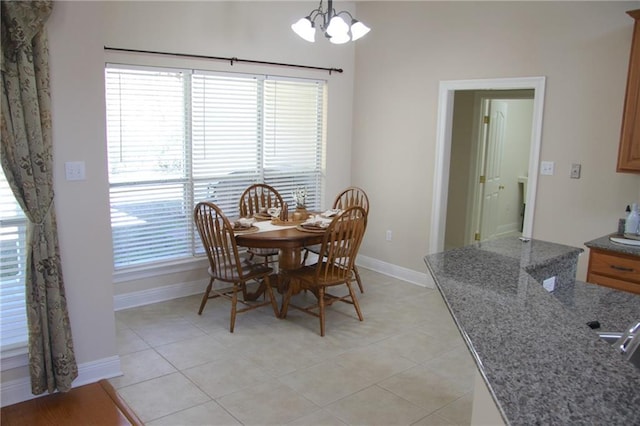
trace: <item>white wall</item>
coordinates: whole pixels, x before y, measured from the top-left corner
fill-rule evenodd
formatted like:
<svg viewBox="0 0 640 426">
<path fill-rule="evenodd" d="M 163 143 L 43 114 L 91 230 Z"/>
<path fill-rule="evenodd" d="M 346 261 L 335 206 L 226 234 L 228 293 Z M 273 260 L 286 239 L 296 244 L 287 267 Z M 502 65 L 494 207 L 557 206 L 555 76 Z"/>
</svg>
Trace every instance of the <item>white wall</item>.
<svg viewBox="0 0 640 426">
<path fill-rule="evenodd" d="M 64 275 L 77 360 L 81 363 L 115 353 L 115 341 L 111 277 L 113 269 L 108 191 L 103 190 L 107 186 L 105 140 L 104 74 L 102 60 L 102 23 L 99 5 L 83 2 L 78 4 L 56 3 L 49 21 L 51 87 L 53 130 L 55 199 Z M 64 170 L 65 161 L 84 161 L 86 165 L 86 181 L 65 181 Z"/>
<path fill-rule="evenodd" d="M 618 174 L 615 170 L 633 21 L 624 11 L 640 8 L 640 2 L 358 2 L 358 17 L 373 29 L 358 44 L 356 54 L 357 77 L 355 87 L 353 157 L 352 182 L 368 189 L 372 199 L 367 234 L 360 253 L 417 271 L 426 270 L 422 257 L 427 254 L 432 210 L 437 106 L 439 81 L 451 80 L 543 76 L 547 77 L 541 153 L 541 160 L 555 161 L 555 176 L 541 176 L 538 181 L 533 237 L 583 247 L 584 242 L 616 230 L 617 220 L 628 203 L 638 199 L 640 178 L 636 175 Z M 570 163 L 582 163 L 582 179 L 569 179 Z M 584 280 L 587 256 L 581 256 L 578 275 Z M 393 242 L 384 241 L 386 229 L 393 229 Z"/>
</svg>

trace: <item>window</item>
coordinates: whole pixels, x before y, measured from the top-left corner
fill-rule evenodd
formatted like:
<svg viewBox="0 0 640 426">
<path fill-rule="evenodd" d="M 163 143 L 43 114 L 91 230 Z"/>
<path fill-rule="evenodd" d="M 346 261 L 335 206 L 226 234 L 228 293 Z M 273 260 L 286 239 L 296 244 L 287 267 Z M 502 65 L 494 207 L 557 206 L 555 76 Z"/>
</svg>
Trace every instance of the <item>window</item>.
<svg viewBox="0 0 640 426">
<path fill-rule="evenodd" d="M 28 337 L 25 298 L 26 252 L 26 236 L 27 220 L 21 208 L 17 202 L 2 171 L 0 175 L 0 311 L 0 346 L 3 353 L 26 346 Z"/>
<path fill-rule="evenodd" d="M 192 213 L 196 203 L 203 200 L 214 201 L 230 218 L 238 214 L 238 200 L 243 190 L 253 183 L 264 182 L 275 187 L 294 208 L 292 190 L 299 186 L 308 187 L 310 209 L 319 209 L 323 186 L 322 167 L 325 81 L 289 79 L 258 75 L 245 75 L 188 70 L 132 67 L 108 65 L 106 71 L 107 132 L 112 231 L 115 269 L 194 257 L 199 249 L 198 236 L 193 226 Z"/>
</svg>

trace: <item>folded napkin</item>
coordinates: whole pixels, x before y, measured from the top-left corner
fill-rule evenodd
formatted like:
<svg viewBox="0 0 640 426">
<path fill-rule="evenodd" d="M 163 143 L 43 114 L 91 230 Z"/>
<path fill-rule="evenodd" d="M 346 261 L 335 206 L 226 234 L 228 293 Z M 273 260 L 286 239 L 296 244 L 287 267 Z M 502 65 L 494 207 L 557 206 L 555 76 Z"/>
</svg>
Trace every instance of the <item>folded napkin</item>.
<svg viewBox="0 0 640 426">
<path fill-rule="evenodd" d="M 302 225 L 309 225 L 324 228 L 328 227 L 332 220 L 324 217 L 321 215 L 312 215 L 314 216 L 310 216 L 307 220 L 302 223 Z"/>
<path fill-rule="evenodd" d="M 234 224 L 233 222 L 233 227 L 236 229 L 247 228 L 251 227 L 255 221 L 255 219 L 253 218 L 239 218 Z"/>
<path fill-rule="evenodd" d="M 329 218 L 338 214 L 342 212 L 342 210 L 340 209 L 329 209 L 324 212 L 323 212 L 321 216 Z"/>
</svg>

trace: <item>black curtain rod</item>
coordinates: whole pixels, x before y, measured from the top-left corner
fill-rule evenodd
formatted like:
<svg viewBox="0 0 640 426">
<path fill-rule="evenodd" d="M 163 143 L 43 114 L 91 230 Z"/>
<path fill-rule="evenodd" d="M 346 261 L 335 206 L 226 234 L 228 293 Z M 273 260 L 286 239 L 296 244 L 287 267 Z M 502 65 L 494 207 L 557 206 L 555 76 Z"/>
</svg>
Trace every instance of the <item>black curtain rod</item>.
<svg viewBox="0 0 640 426">
<path fill-rule="evenodd" d="M 293 64 L 273 62 L 244 59 L 240 59 L 235 57 L 221 57 L 201 55 L 178 53 L 130 49 L 120 48 L 116 48 L 104 46 L 104 50 L 123 52 L 162 55 L 203 59 L 228 61 L 233 66 L 235 62 L 239 62 L 266 65 L 271 65 L 296 68 L 310 69 L 328 71 L 330 75 L 334 72 L 342 73 L 344 69 L 338 68 L 330 68 Z"/>
</svg>

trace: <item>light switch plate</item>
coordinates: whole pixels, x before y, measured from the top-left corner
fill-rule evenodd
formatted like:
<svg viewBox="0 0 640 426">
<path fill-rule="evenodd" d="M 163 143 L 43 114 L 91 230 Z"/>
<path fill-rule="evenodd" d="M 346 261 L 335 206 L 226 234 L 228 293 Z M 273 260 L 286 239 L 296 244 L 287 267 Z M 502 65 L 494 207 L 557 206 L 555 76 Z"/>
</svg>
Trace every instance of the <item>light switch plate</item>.
<svg viewBox="0 0 640 426">
<path fill-rule="evenodd" d="M 553 175 L 554 173 L 554 167 L 555 165 L 553 161 L 542 161 L 541 163 L 540 174 L 543 175 Z"/>
<path fill-rule="evenodd" d="M 85 161 L 71 161 L 69 162 L 65 162 L 65 173 L 67 181 L 80 181 L 85 180 Z"/>
<path fill-rule="evenodd" d="M 581 164 L 575 163 L 571 166 L 570 178 L 574 179 L 578 179 L 580 178 L 581 168 Z"/>
</svg>

